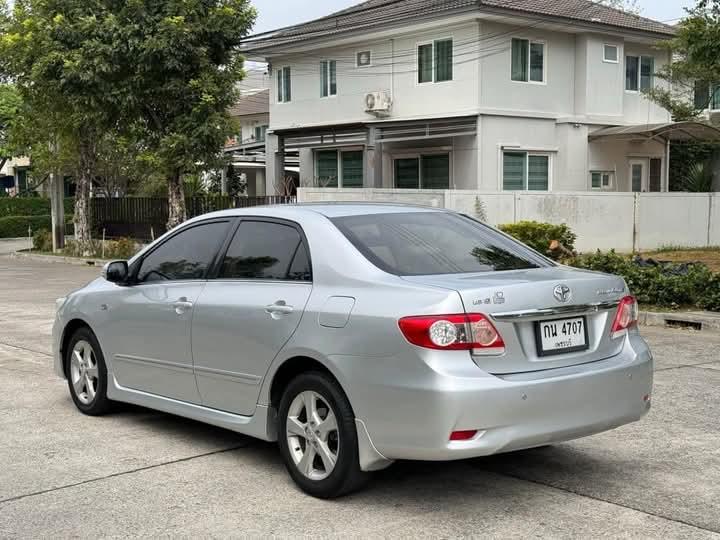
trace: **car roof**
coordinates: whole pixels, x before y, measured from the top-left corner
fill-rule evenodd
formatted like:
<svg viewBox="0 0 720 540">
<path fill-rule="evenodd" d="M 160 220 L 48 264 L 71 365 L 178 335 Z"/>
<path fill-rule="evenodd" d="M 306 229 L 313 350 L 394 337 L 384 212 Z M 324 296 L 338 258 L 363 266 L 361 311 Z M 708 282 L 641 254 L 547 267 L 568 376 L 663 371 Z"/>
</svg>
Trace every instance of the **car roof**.
<svg viewBox="0 0 720 540">
<path fill-rule="evenodd" d="M 276 217 L 297 218 L 309 213 L 320 214 L 329 218 L 377 214 L 428 212 L 446 212 L 446 210 L 424 206 L 393 203 L 354 202 L 350 203 L 334 202 L 325 202 L 321 203 L 302 203 L 248 207 L 231 209 L 210 213 L 200 217 L 258 215 L 264 215 Z"/>
</svg>

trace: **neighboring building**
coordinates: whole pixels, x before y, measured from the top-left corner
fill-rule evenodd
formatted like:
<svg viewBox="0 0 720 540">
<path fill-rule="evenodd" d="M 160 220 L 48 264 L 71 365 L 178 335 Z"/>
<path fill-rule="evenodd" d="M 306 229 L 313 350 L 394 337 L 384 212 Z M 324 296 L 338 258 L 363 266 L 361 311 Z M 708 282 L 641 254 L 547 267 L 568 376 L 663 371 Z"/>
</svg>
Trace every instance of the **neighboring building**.
<svg viewBox="0 0 720 540">
<path fill-rule="evenodd" d="M 224 153 L 232 155 L 232 165 L 238 174 L 244 175 L 247 181 L 247 196 L 260 196 L 273 193 L 283 186 L 278 184 L 267 190 L 266 171 L 266 156 L 265 152 L 266 134 L 269 124 L 269 79 L 265 71 L 248 71 L 248 75 L 241 83 L 241 95 L 238 101 L 229 111 L 238 124 L 238 134 L 226 142 Z M 298 159 L 296 154 L 294 161 L 291 157 L 286 156 L 285 176 L 293 179 L 292 183 L 293 191 L 297 184 L 298 168 Z"/>
<path fill-rule="evenodd" d="M 657 85 L 654 74 L 670 61 L 669 54 L 653 45 L 674 35 L 673 27 L 584 0 L 371 0 L 321 19 L 249 38 L 243 45 L 247 57 L 268 63 L 272 81 L 270 91 L 267 172 L 271 186 L 280 177 L 286 151 L 299 151 L 301 185 L 326 186 L 555 191 L 667 191 L 670 139 L 716 139 L 720 132 L 700 123 L 672 124 L 669 113 L 644 97 L 642 91 Z"/>
<path fill-rule="evenodd" d="M 0 190 L 3 190 L 5 195 L 13 196 L 21 194 L 27 193 L 29 189 L 28 180 L 28 173 L 30 166 L 29 159 L 25 157 L 13 158 L 0 160 L 2 164 L 0 168 Z"/>
</svg>

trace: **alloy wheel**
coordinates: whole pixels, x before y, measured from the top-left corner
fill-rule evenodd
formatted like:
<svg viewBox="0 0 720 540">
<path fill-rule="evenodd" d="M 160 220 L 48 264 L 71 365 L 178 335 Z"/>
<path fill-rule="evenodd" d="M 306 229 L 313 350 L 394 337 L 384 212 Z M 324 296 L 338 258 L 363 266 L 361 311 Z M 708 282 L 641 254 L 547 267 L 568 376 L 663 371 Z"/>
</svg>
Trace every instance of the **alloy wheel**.
<svg viewBox="0 0 720 540">
<path fill-rule="evenodd" d="M 92 403 L 97 393 L 99 382 L 99 374 L 97 360 L 92 346 L 87 341 L 81 340 L 74 345 L 70 361 L 70 378 L 76 396 L 82 404 L 87 405 Z"/>
<path fill-rule="evenodd" d="M 293 400 L 288 410 L 286 422 L 286 435 L 291 457 L 298 470 L 306 477 L 314 481 L 326 479 L 333 471 L 337 462 L 340 449 L 340 442 L 338 432 L 337 417 L 326 399 L 316 392 L 308 390 L 300 393 Z"/>
</svg>

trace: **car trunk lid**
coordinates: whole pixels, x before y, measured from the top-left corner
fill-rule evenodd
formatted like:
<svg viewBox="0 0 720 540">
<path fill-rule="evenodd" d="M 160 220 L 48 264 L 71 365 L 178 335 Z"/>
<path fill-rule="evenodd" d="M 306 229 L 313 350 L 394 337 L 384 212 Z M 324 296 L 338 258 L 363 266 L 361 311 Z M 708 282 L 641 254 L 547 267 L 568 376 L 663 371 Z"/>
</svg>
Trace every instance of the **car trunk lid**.
<svg viewBox="0 0 720 540">
<path fill-rule="evenodd" d="M 619 300 L 627 293 L 624 281 L 620 277 L 558 266 L 546 268 L 480 273 L 404 277 L 408 281 L 458 291 L 467 313 L 481 313 L 489 316 L 505 343 L 505 352 L 501 355 L 489 355 L 473 354 L 473 359 L 480 368 L 492 374 L 507 374 L 557 368 L 601 360 L 618 354 L 622 347 L 622 339 L 611 339 L 610 332 Z M 584 331 L 586 344 L 578 347 L 576 342 L 562 341 L 564 348 L 559 350 L 543 350 L 550 345 L 538 336 L 544 332 L 552 338 L 553 329 L 562 333 L 564 328 Z M 547 328 L 538 323 L 556 321 Z M 572 339 L 581 340 L 577 332 Z"/>
</svg>

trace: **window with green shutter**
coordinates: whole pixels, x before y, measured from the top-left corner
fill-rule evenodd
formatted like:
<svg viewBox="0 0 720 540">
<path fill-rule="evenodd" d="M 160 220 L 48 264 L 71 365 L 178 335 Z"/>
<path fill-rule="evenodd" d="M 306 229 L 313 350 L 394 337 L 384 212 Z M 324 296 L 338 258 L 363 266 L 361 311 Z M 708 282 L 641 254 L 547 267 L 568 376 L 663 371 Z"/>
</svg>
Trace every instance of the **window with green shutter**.
<svg viewBox="0 0 720 540">
<path fill-rule="evenodd" d="M 548 191 L 549 187 L 549 166 L 550 160 L 548 155 L 542 154 L 532 154 L 525 152 L 508 151 L 503 153 L 503 190 L 510 190 Z"/>
<path fill-rule="evenodd" d="M 549 184 L 549 157 L 546 155 L 528 155 L 528 176 L 527 189 L 531 191 L 547 191 Z"/>
<path fill-rule="evenodd" d="M 525 188 L 526 164 L 526 154 L 517 152 L 505 152 L 503 156 L 503 190 L 522 190 Z"/>
<path fill-rule="evenodd" d="M 316 152 L 316 174 L 318 186 L 323 187 L 338 187 L 338 154 L 337 150 L 321 150 Z"/>
<path fill-rule="evenodd" d="M 640 63 L 640 90 L 648 90 L 653 88 L 654 70 L 654 58 L 647 56 L 642 56 Z"/>
<path fill-rule="evenodd" d="M 626 90 L 631 91 L 637 91 L 639 87 L 638 76 L 639 78 L 639 58 L 636 56 L 626 56 Z"/>
<path fill-rule="evenodd" d="M 288 102 L 291 101 L 291 71 L 290 67 L 278 68 L 277 75 L 277 99 L 278 103 Z"/>
<path fill-rule="evenodd" d="M 394 159 L 395 187 L 403 189 L 450 189 L 450 153 L 428 154 Z"/>
<path fill-rule="evenodd" d="M 321 97 L 333 96 L 337 95 L 337 85 L 336 60 L 327 60 L 320 63 Z"/>
<path fill-rule="evenodd" d="M 453 78 L 453 39 L 442 39 L 429 43 L 418 45 L 417 51 L 418 73 L 418 83 L 442 82 L 451 81 Z"/>
<path fill-rule="evenodd" d="M 422 83 L 433 82 L 433 44 L 425 44 L 418 47 L 418 82 Z"/>
<path fill-rule="evenodd" d="M 395 187 L 403 189 L 418 189 L 420 186 L 420 177 L 419 158 L 399 158 L 394 160 L 395 170 Z"/>
<path fill-rule="evenodd" d="M 545 68 L 544 62 L 545 50 L 545 44 L 541 42 L 536 42 L 525 39 L 512 38 L 511 47 L 511 80 L 519 82 L 544 82 Z"/>
<path fill-rule="evenodd" d="M 429 155 L 421 156 L 421 183 L 423 189 L 449 189 L 450 183 L 450 159 L 449 154 L 439 154 L 437 155 Z"/>
<path fill-rule="evenodd" d="M 453 40 L 439 40 L 434 42 L 435 68 L 435 82 L 451 81 L 453 77 Z"/>
<path fill-rule="evenodd" d="M 648 90 L 654 87 L 654 57 L 650 56 L 626 56 L 626 91 Z"/>
<path fill-rule="evenodd" d="M 529 41 L 521 39 L 512 39 L 512 58 L 511 62 L 512 76 L 512 81 L 517 81 L 524 82 L 528 81 L 528 65 Z"/>
<path fill-rule="evenodd" d="M 363 187 L 363 151 L 341 151 L 342 161 L 342 187 L 345 188 L 356 187 L 360 188 Z"/>
<path fill-rule="evenodd" d="M 315 152 L 316 168 L 316 185 L 320 187 L 331 187 L 354 188 L 363 187 L 364 171 L 364 152 L 361 150 L 349 150 L 345 151 L 335 149 L 331 150 L 318 150 Z"/>
</svg>

